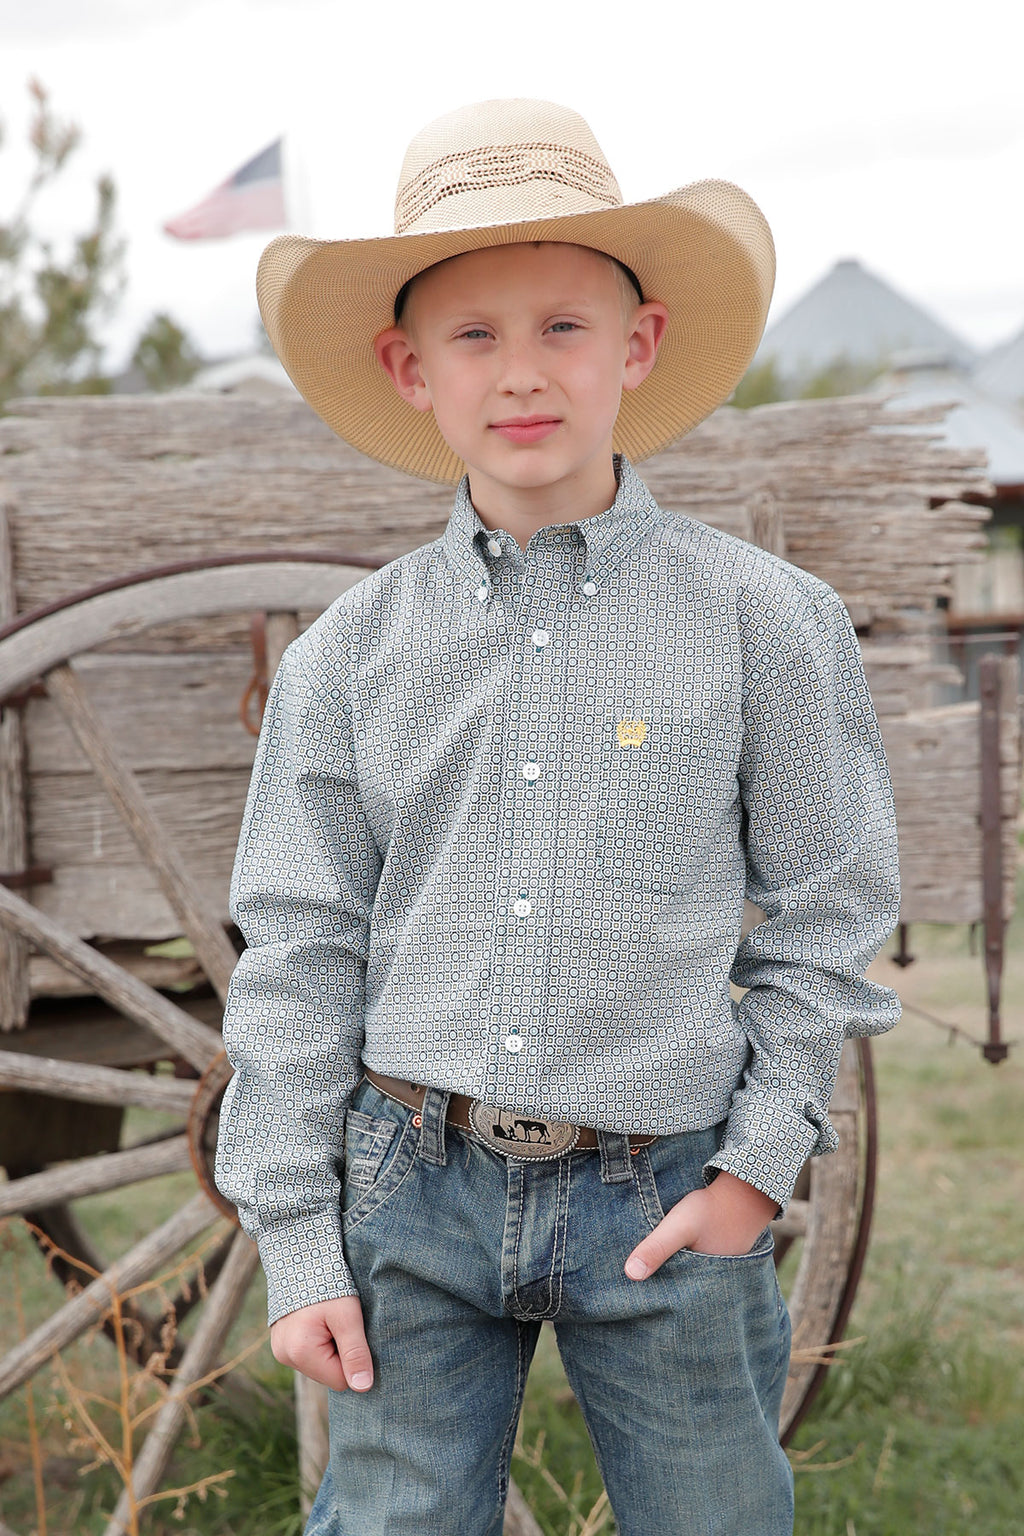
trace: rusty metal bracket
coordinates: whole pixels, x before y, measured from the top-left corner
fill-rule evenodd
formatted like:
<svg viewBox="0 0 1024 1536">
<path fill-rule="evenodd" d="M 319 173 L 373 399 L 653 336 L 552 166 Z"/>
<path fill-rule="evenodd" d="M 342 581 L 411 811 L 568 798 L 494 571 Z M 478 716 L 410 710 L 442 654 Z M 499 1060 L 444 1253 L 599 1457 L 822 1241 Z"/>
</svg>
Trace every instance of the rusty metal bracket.
<svg viewBox="0 0 1024 1536">
<path fill-rule="evenodd" d="M 904 969 L 914 963 L 916 958 L 909 950 L 909 924 L 901 922 L 898 926 L 898 947 L 896 953 L 892 957 L 894 963 Z"/>
<path fill-rule="evenodd" d="M 32 866 L 24 870 L 16 871 L 0 872 L 0 884 L 9 889 L 16 890 L 27 888 L 42 884 L 52 883 L 54 878 L 53 868 L 48 866 Z"/>
<path fill-rule="evenodd" d="M 7 709 L 21 709 L 25 707 L 30 699 L 47 697 L 47 690 L 44 683 L 38 680 L 33 682 L 26 687 L 0 698 L 0 720 Z"/>
<path fill-rule="evenodd" d="M 984 949 L 988 1011 L 988 1039 L 982 1047 L 984 1058 L 994 1065 L 1008 1056 L 1008 1046 L 1001 1036 L 1000 1006 L 1005 943 L 1005 919 L 1004 915 L 1000 740 L 1002 676 L 1000 657 L 990 654 L 980 658 L 978 668 L 980 704 L 980 814 L 982 838 L 982 878 Z"/>
<path fill-rule="evenodd" d="M 258 737 L 269 690 L 266 636 L 266 614 L 257 613 L 252 616 L 250 623 L 250 637 L 253 659 L 253 672 L 240 700 L 239 709 L 239 720 L 250 734 Z M 256 719 L 252 719 L 252 703 L 256 699 L 258 711 Z"/>
</svg>

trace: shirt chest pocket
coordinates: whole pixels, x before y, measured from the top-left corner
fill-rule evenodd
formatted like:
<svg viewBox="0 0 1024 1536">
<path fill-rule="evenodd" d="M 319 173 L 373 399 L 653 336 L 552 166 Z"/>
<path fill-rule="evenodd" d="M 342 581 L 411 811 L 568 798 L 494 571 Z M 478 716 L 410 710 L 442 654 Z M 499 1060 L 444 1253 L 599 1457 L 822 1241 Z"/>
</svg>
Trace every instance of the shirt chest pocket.
<svg viewBox="0 0 1024 1536">
<path fill-rule="evenodd" d="M 690 858 L 693 837 L 688 835 L 688 822 L 693 817 L 691 763 L 692 712 L 660 707 L 646 716 L 626 708 L 602 718 L 599 763 L 598 818 L 595 833 L 603 875 L 615 884 L 678 892 L 691 879 Z"/>
</svg>

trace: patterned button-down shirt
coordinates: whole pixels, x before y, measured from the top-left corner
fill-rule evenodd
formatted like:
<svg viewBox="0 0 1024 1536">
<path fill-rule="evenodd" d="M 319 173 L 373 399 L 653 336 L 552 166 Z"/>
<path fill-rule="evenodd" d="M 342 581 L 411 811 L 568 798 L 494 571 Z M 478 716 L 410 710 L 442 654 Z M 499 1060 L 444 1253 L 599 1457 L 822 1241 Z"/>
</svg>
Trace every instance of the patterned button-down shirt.
<svg viewBox="0 0 1024 1536">
<path fill-rule="evenodd" d="M 343 1258 L 338 1172 L 345 1104 L 366 1066 L 521 1112 L 619 1131 L 668 1133 L 728 1121 L 716 1168 L 729 1170 L 785 1206 L 805 1157 L 836 1145 L 826 1114 L 844 1034 L 884 1032 L 899 1018 L 897 995 L 861 975 L 898 919 L 897 847 L 889 778 L 852 625 L 838 596 L 818 579 L 734 537 L 662 509 L 624 459 L 615 503 L 601 515 L 539 529 L 523 552 L 507 531 L 485 529 L 462 482 L 444 535 L 361 580 L 288 648 L 268 699 L 235 867 L 231 909 L 248 943 L 231 982 L 224 1037 L 236 1070 L 221 1117 L 217 1180 L 258 1242 L 269 1283 L 271 1317 L 355 1290 Z M 740 942 L 744 895 L 762 908 L 766 919 Z"/>
</svg>

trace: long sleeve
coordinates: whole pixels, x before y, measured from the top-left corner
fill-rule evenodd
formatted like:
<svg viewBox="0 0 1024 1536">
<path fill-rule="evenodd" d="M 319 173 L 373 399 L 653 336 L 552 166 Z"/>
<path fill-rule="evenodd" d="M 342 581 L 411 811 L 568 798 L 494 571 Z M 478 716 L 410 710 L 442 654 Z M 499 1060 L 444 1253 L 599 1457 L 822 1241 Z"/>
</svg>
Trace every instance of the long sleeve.
<svg viewBox="0 0 1024 1536">
<path fill-rule="evenodd" d="M 231 913 L 248 943 L 231 980 L 224 1024 L 225 1047 L 235 1070 L 222 1109 L 216 1167 L 218 1187 L 236 1204 L 243 1227 L 258 1243 L 268 1282 L 270 1320 L 308 1304 L 356 1292 L 342 1252 L 339 1172 L 345 1104 L 360 1077 L 365 969 L 373 899 L 382 864 L 362 811 L 356 789 L 347 698 L 347 657 L 335 631 L 320 625 L 288 648 L 268 698 L 244 816 L 231 887 Z"/>
<path fill-rule="evenodd" d="M 838 1142 L 826 1115 L 845 1036 L 884 1032 L 897 1022 L 901 1007 L 894 991 L 865 980 L 864 971 L 898 921 L 899 885 L 896 829 L 889 775 L 853 626 L 840 599 L 827 585 L 813 580 L 803 611 L 787 624 L 763 612 L 749 625 L 748 643 L 760 647 L 748 664 L 739 782 L 745 822 L 747 894 L 767 915 L 738 948 L 730 979 L 747 992 L 734 1008 L 749 1045 L 749 1067 L 732 1100 L 723 1147 L 708 1166 L 727 1170 L 786 1206 L 805 1157 L 833 1150 Z"/>
</svg>

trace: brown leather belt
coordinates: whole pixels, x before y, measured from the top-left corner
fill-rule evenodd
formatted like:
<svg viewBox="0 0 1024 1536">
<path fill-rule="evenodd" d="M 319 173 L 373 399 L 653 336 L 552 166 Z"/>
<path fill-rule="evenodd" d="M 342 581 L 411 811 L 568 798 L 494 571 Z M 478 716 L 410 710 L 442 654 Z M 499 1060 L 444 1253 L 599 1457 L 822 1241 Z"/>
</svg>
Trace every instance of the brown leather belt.
<svg viewBox="0 0 1024 1536">
<path fill-rule="evenodd" d="M 497 1109 L 465 1095 L 452 1093 L 449 1097 L 446 1115 L 446 1123 L 474 1135 L 488 1146 L 504 1155 L 535 1160 L 558 1156 L 569 1150 L 595 1150 L 599 1145 L 597 1132 L 591 1128 Z M 384 1095 L 416 1111 L 422 1110 L 426 1090 L 424 1086 L 391 1077 L 364 1067 L 364 1076 Z M 656 1135 L 636 1134 L 628 1137 L 631 1153 L 658 1139 Z"/>
</svg>

